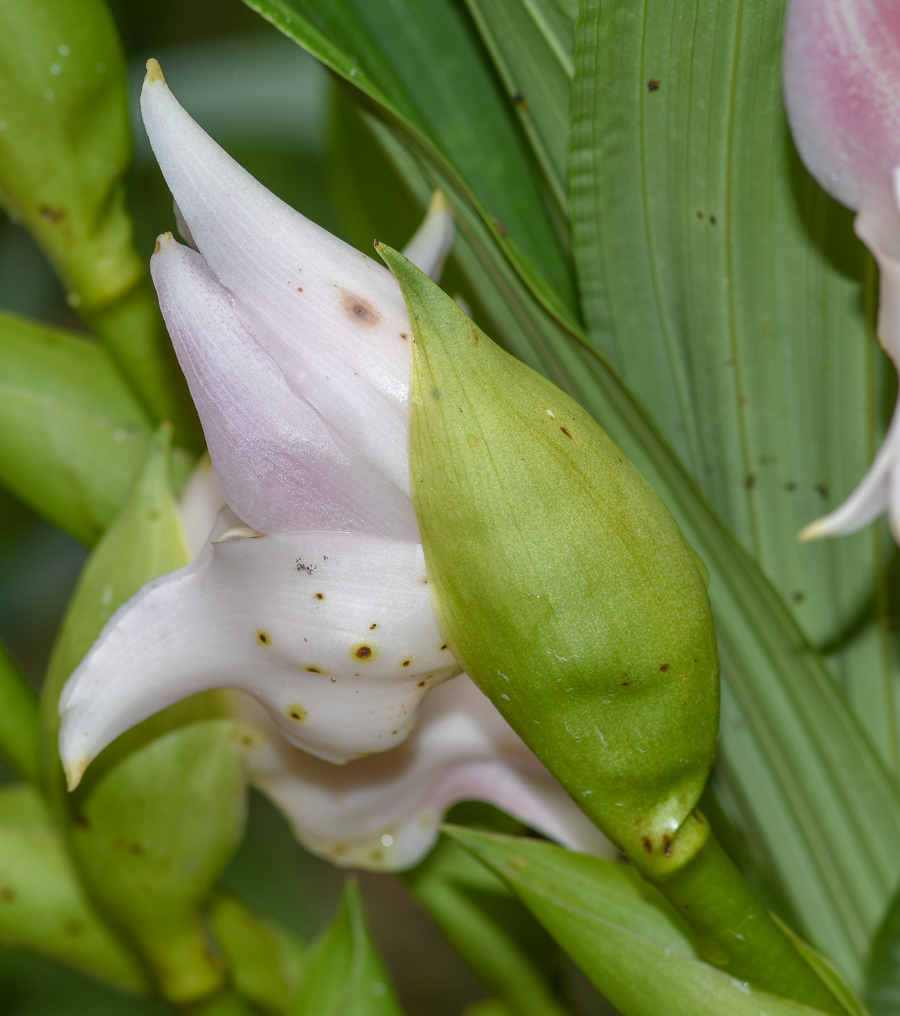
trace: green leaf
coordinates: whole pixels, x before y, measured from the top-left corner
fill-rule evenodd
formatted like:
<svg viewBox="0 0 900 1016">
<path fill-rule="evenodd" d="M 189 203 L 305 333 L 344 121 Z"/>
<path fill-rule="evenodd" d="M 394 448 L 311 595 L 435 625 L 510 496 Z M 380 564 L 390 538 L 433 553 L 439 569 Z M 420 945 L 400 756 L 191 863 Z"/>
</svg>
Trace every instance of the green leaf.
<svg viewBox="0 0 900 1016">
<path fill-rule="evenodd" d="M 567 243 L 542 198 L 540 174 L 516 121 L 512 106 L 493 78 L 492 69 L 482 54 L 476 31 L 454 0 L 250 0 L 248 4 L 364 93 L 394 125 L 433 178 L 431 188 L 442 187 L 454 205 L 463 203 L 495 239 L 505 258 L 554 313 L 572 322 L 578 315 Z"/>
<path fill-rule="evenodd" d="M 420 865 L 402 876 L 454 948 L 490 992 L 502 998 L 491 1004 L 512 1016 L 565 1016 L 570 1011 L 559 999 L 561 970 L 559 953 L 542 928 L 501 881 L 453 840 L 443 836 L 436 847 Z"/>
<path fill-rule="evenodd" d="M 38 11 L 28 0 L 4 0 L 0 7 L 0 117 L 5 125 L 0 135 L 0 200 L 14 220 L 22 222 L 43 247 L 69 291 L 69 302 L 93 325 L 154 420 L 173 419 L 181 442 L 198 449 L 203 446 L 199 425 L 160 314 L 144 260 L 133 250 L 131 221 L 125 206 L 124 177 L 131 159 L 131 134 L 128 119 L 125 59 L 111 14 L 103 0 L 46 0 Z"/>
<path fill-rule="evenodd" d="M 354 879 L 347 879 L 337 914 L 310 954 L 306 974 L 293 1007 L 292 1016 L 402 1016 L 402 1012 L 386 971 L 372 941 L 366 922 L 358 886 Z"/>
<path fill-rule="evenodd" d="M 881 926 L 873 939 L 867 972 L 866 997 L 874 1016 L 896 1016 L 900 1011 L 900 894 L 896 894 L 891 902 Z"/>
<path fill-rule="evenodd" d="M 146 455 L 151 435 L 148 420 L 102 347 L 70 332 L 33 323 L 13 315 L 0 313 L 0 481 L 37 512 L 88 544 L 94 543 L 115 517 L 133 479 Z M 177 450 L 173 460 L 180 482 L 186 478 L 191 459 Z"/>
<path fill-rule="evenodd" d="M 560 210 L 568 216 L 568 155 L 574 39 L 571 22 L 545 0 L 467 0 L 467 5 L 497 68 Z"/>
<path fill-rule="evenodd" d="M 23 778 L 36 782 L 39 778 L 40 750 L 40 733 L 38 699 L 4 646 L 0 642 L 0 752 Z"/>
<path fill-rule="evenodd" d="M 896 790 L 877 772 L 878 800 L 857 798 L 873 785 L 843 777 L 851 755 L 870 754 L 808 644 L 821 646 L 883 761 L 897 775 L 896 661 L 889 643 L 885 533 L 876 528 L 847 539 L 802 546 L 795 541 L 798 528 L 836 504 L 863 475 L 882 429 L 882 364 L 871 336 L 874 270 L 852 232 L 850 214 L 826 197 L 801 167 L 792 149 L 781 104 L 779 59 L 783 3 L 725 5 L 694 0 L 674 8 L 663 0 L 614 1 L 586 0 L 579 23 L 571 162 L 573 240 L 589 334 L 673 445 L 713 506 L 790 606 L 803 635 L 786 618 L 777 639 L 767 638 L 759 612 L 741 591 L 741 567 L 725 568 L 721 575 L 735 595 L 727 606 L 714 574 L 711 593 L 722 638 L 723 670 L 750 736 L 735 736 L 726 722 L 721 746 L 730 776 L 755 823 L 805 931 L 859 984 L 862 959 L 899 874 L 888 843 L 898 834 Z M 822 696 L 807 694 L 809 663 Z M 761 635 L 778 676 L 760 659 Z M 715 573 L 702 544 L 689 537 Z"/>
<path fill-rule="evenodd" d="M 221 693 L 206 693 L 169 708 L 118 738 L 92 763 L 76 792 L 65 796 L 56 748 L 57 725 L 56 704 L 63 684 L 115 610 L 149 579 L 188 563 L 177 510 L 169 486 L 169 430 L 163 427 L 152 444 L 143 470 L 118 517 L 88 561 L 66 615 L 49 667 L 43 702 L 43 725 L 49 789 L 62 821 L 70 824 L 70 842 L 81 876 L 104 912 L 141 952 L 164 996 L 175 1002 L 189 1002 L 211 994 L 224 983 L 224 965 L 209 952 L 199 910 L 241 838 L 244 814 L 244 782 L 233 734 L 233 724 Z"/>
<path fill-rule="evenodd" d="M 452 827 L 446 830 L 507 883 L 606 997 L 625 1016 L 658 1016 L 663 1012 L 677 1016 L 810 1016 L 819 1011 L 754 989 L 703 962 L 686 926 L 658 893 L 641 881 L 631 867 L 579 854 L 533 840 L 499 836 Z"/>
<path fill-rule="evenodd" d="M 75 872 L 59 832 L 54 828 L 37 792 L 29 787 L 14 786 L 0 789 L 0 941 L 4 946 L 30 949 L 72 967 L 121 991 L 144 993 L 149 990 L 145 975 L 135 960 L 117 940 L 86 895 Z"/>
<path fill-rule="evenodd" d="M 218 891 L 207 914 L 211 928 L 228 961 L 233 988 L 243 999 L 276 1016 L 287 1016 L 305 966 L 305 948 L 293 934 L 252 912 L 236 899 Z"/>
</svg>

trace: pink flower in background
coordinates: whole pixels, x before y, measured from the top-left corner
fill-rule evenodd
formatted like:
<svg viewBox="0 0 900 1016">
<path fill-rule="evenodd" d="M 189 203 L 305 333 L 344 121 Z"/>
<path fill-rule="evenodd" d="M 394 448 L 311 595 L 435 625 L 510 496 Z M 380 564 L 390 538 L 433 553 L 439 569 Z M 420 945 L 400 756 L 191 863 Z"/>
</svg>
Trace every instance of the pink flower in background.
<svg viewBox="0 0 900 1016">
<path fill-rule="evenodd" d="M 412 329 L 399 288 L 390 272 L 286 206 L 235 163 L 181 108 L 151 61 L 141 103 L 148 134 L 174 198 L 188 248 L 162 235 L 150 265 L 167 325 L 203 424 L 213 465 L 200 468 L 182 503 L 186 533 L 197 557 L 188 567 L 151 581 L 116 613 L 70 679 L 60 700 L 60 752 L 72 787 L 98 752 L 128 728 L 176 701 L 213 687 L 237 688 L 250 778 L 286 811 L 303 843 L 339 862 L 396 869 L 416 862 L 431 845 L 445 809 L 460 799 L 485 799 L 566 844 L 601 849 L 606 842 L 483 695 L 462 675 L 436 625 L 409 487 L 408 442 Z M 406 251 L 425 272 L 437 277 L 453 238 L 452 219 L 440 195 Z M 427 692 L 455 677 L 425 708 L 423 721 L 408 743 Z"/>
<path fill-rule="evenodd" d="M 880 270 L 879 340 L 896 367 L 900 365 L 900 5 L 893 0 L 792 0 L 786 18 L 783 60 L 785 103 L 794 140 L 806 167 L 829 194 L 857 212 L 855 231 L 873 254 Z M 804 539 L 853 533 L 886 512 L 895 540 L 900 542 L 900 418 L 895 411 L 887 436 L 870 469 L 852 495 L 834 511 L 806 527 L 800 535 Z"/>
</svg>

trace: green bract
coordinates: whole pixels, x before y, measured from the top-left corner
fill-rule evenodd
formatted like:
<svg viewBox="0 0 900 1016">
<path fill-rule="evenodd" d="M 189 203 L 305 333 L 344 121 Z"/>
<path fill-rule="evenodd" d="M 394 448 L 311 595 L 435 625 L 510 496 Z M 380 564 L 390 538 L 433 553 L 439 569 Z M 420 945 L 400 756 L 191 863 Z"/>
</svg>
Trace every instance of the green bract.
<svg viewBox="0 0 900 1016">
<path fill-rule="evenodd" d="M 96 329 L 154 421 L 173 419 L 180 442 L 200 446 L 196 419 L 161 320 L 144 262 L 133 249 L 131 221 L 126 208 L 124 178 L 133 155 L 127 105 L 126 63 L 112 17 L 103 0 L 47 0 L 38 7 L 26 0 L 0 0 L 0 204 L 35 237 L 57 270 L 68 291 L 68 300 Z"/>
<path fill-rule="evenodd" d="M 677 831 L 698 800 L 713 758 L 718 719 L 719 679 L 714 631 L 706 593 L 707 573 L 653 490 L 596 423 L 566 395 L 494 344 L 455 303 L 399 254 L 380 246 L 407 299 L 414 331 L 411 449 L 412 491 L 439 621 L 455 657 L 592 819 L 636 862 L 651 869 L 668 863 Z"/>
</svg>

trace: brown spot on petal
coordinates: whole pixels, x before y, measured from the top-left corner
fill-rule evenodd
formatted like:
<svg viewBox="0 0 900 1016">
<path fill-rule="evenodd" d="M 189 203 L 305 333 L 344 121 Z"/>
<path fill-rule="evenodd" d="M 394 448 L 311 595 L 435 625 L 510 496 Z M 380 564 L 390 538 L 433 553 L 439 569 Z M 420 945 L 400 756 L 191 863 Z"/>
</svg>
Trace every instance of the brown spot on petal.
<svg viewBox="0 0 900 1016">
<path fill-rule="evenodd" d="M 364 660 L 370 659 L 374 654 L 374 650 L 369 645 L 362 645 L 355 649 L 354 654 L 357 659 Z"/>
<path fill-rule="evenodd" d="M 314 598 L 321 601 L 325 599 L 325 595 L 320 592 L 316 592 L 318 593 L 314 594 Z"/>
<path fill-rule="evenodd" d="M 320 669 L 320 668 L 313 666 L 308 666 L 304 669 L 308 672 L 319 674 L 326 674 L 327 672 Z"/>
<path fill-rule="evenodd" d="M 266 632 L 262 630 L 258 630 L 257 635 L 257 642 L 262 645 L 267 645 L 271 643 L 271 636 Z"/>
<path fill-rule="evenodd" d="M 399 332 L 398 334 L 401 339 L 408 341 L 409 337 L 407 333 L 403 332 Z"/>
<path fill-rule="evenodd" d="M 402 666 L 405 667 L 409 667 L 411 664 L 411 660 L 407 659 L 402 662 Z"/>
<path fill-rule="evenodd" d="M 307 717 L 307 712 L 305 708 L 298 704 L 295 704 L 288 707 L 286 711 L 287 715 L 292 719 L 298 722 L 302 722 Z"/>
<path fill-rule="evenodd" d="M 375 623 L 374 623 L 370 625 L 369 630 L 374 630 L 377 628 L 377 624 Z"/>
<path fill-rule="evenodd" d="M 341 300 L 341 306 L 348 317 L 365 327 L 374 327 L 382 321 L 382 315 L 371 302 L 362 297 L 348 291 L 344 291 Z"/>
</svg>

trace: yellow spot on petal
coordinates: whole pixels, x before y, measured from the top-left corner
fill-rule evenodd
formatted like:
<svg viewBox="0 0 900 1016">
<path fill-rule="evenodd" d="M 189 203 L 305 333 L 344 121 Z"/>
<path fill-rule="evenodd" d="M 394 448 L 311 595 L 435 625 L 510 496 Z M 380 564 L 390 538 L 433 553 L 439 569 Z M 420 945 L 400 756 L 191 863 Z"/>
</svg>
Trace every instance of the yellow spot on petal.
<svg viewBox="0 0 900 1016">
<path fill-rule="evenodd" d="M 258 630 L 257 635 L 257 642 L 262 645 L 270 645 L 272 640 L 270 634 L 263 630 Z"/>
<path fill-rule="evenodd" d="M 307 715 L 306 709 L 299 704 L 293 704 L 287 708 L 286 713 L 288 717 L 297 722 L 303 722 Z"/>
</svg>

